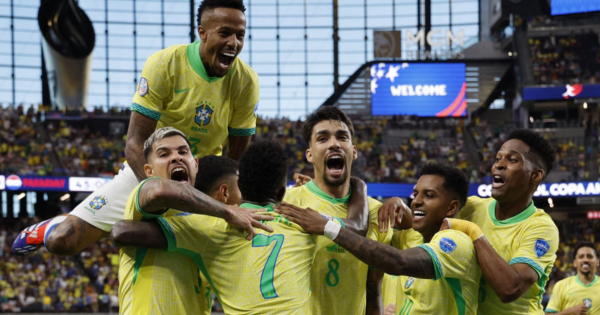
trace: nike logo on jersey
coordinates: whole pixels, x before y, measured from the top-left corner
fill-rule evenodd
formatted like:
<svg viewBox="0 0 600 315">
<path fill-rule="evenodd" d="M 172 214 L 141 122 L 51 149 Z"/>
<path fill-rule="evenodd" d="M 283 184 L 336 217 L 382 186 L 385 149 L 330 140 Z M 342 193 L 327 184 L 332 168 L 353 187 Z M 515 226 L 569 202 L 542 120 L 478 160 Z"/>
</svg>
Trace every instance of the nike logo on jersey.
<svg viewBox="0 0 600 315">
<path fill-rule="evenodd" d="M 184 92 L 190 89 L 191 88 L 186 88 L 188 89 L 183 89 L 179 90 L 175 89 L 174 92 L 176 94 Z"/>
</svg>

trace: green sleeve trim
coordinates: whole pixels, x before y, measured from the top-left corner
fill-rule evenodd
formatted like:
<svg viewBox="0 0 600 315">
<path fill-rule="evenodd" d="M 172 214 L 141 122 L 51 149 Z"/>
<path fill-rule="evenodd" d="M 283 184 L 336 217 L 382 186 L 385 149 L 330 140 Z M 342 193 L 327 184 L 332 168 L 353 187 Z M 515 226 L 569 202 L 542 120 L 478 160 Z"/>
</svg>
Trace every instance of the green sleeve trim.
<svg viewBox="0 0 600 315">
<path fill-rule="evenodd" d="M 148 248 L 143 248 L 139 247 L 141 248 L 136 248 L 136 252 L 134 260 L 134 266 L 133 285 L 134 283 L 135 285 L 138 274 L 146 255 L 148 251 Z"/>
<path fill-rule="evenodd" d="M 136 210 L 140 212 L 142 214 L 144 218 L 150 219 L 159 218 L 163 216 L 169 209 L 169 208 L 166 209 L 162 212 L 157 214 L 153 213 L 149 213 L 142 210 L 140 205 L 139 202 L 139 196 L 142 186 L 148 181 L 152 179 L 161 179 L 158 177 L 152 177 L 143 181 L 139 184 L 137 192 L 135 198 L 135 202 Z"/>
<path fill-rule="evenodd" d="M 443 277 L 443 273 L 441 264 L 434 250 L 426 244 L 422 244 L 417 246 L 418 247 L 424 249 L 430 256 L 433 262 L 434 262 L 435 276 L 434 280 L 437 280 Z"/>
<path fill-rule="evenodd" d="M 341 218 L 337 217 L 333 217 L 333 221 L 334 221 L 340 224 L 342 228 L 345 228 L 346 227 L 344 222 Z"/>
<path fill-rule="evenodd" d="M 509 263 L 509 265 L 519 264 L 521 263 L 529 265 L 531 267 L 537 272 L 539 279 L 543 278 L 545 276 L 544 271 L 541 267 L 541 266 L 531 259 L 530 258 L 520 257 L 516 257 L 512 259 L 511 259 Z"/>
<path fill-rule="evenodd" d="M 460 279 L 452 278 L 444 278 L 450 287 L 454 295 L 456 307 L 457 307 L 457 314 L 460 315 L 465 315 L 466 309 L 466 303 L 462 292 L 462 288 Z"/>
<path fill-rule="evenodd" d="M 556 310 L 550 309 L 546 309 L 545 312 L 552 313 L 558 313 L 558 311 Z"/>
<path fill-rule="evenodd" d="M 132 105 L 131 110 L 134 111 L 138 112 L 143 115 L 155 120 L 159 121 L 161 117 L 161 113 L 155 111 L 147 108 L 137 103 L 132 103 Z"/>
<path fill-rule="evenodd" d="M 230 136 L 250 136 L 255 134 L 255 128 L 249 128 L 241 129 L 228 127 L 228 131 Z"/>
<path fill-rule="evenodd" d="M 177 244 L 175 236 L 169 224 L 165 219 L 164 217 L 161 217 L 157 219 L 160 226 L 164 234 L 167 239 L 168 245 L 167 251 L 173 251 L 177 248 Z"/>
</svg>

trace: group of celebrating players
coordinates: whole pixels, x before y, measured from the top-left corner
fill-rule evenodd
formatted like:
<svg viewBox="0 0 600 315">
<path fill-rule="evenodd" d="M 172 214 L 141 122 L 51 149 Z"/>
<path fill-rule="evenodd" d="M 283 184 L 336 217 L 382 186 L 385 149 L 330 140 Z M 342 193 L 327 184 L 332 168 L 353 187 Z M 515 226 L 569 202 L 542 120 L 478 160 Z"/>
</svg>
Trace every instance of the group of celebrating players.
<svg viewBox="0 0 600 315">
<path fill-rule="evenodd" d="M 314 178 L 297 176 L 297 187 L 286 190 L 288 166 L 285 150 L 276 142 L 250 143 L 255 130 L 259 94 L 258 75 L 237 57 L 243 46 L 246 22 L 242 0 L 204 0 L 198 9 L 199 41 L 162 50 L 148 58 L 133 102 L 126 149 L 127 162 L 113 180 L 89 196 L 71 212 L 26 228 L 14 242 L 13 251 L 21 255 L 31 254 L 44 245 L 52 254 L 74 255 L 100 239 L 109 237 L 120 246 L 119 289 L 120 314 L 210 314 L 213 293 L 217 296 L 227 314 L 449 314 L 543 314 L 541 298 L 554 263 L 559 240 L 558 231 L 550 216 L 531 202 L 535 189 L 553 168 L 555 153 L 546 140 L 530 130 L 514 131 L 498 152 L 493 172 L 492 198 L 468 197 L 468 180 L 461 170 L 441 164 L 426 164 L 416 185 L 410 210 L 399 198 L 391 198 L 384 204 L 368 197 L 364 181 L 349 177 L 353 161 L 357 159 L 352 122 L 340 109 L 326 106 L 307 116 L 302 134 L 307 145 L 306 158 L 314 167 Z M 227 157 L 220 156 L 224 142 L 228 142 Z M 599 302 L 591 306 L 598 311 Z"/>
</svg>

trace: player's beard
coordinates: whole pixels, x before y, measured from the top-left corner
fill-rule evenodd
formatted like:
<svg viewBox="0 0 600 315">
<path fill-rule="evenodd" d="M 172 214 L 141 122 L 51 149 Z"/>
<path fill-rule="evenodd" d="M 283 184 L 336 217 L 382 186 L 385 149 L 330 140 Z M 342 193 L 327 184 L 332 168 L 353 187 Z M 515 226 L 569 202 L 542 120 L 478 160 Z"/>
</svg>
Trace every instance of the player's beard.
<svg viewBox="0 0 600 315">
<path fill-rule="evenodd" d="M 330 179 L 327 175 L 327 167 L 326 162 L 323 168 L 323 178 L 325 182 L 328 186 L 331 186 L 335 187 L 343 185 L 347 180 L 348 178 L 348 167 L 346 167 L 345 166 L 343 175 L 340 178 L 336 179 Z"/>
</svg>

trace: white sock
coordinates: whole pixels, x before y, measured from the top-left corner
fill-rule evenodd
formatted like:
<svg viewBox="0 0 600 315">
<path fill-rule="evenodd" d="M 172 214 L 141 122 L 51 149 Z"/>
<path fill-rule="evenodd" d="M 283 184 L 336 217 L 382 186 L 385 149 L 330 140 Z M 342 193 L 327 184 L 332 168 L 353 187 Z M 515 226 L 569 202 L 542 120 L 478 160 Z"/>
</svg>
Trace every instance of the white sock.
<svg viewBox="0 0 600 315">
<path fill-rule="evenodd" d="M 44 244 L 46 244 L 46 242 L 47 238 L 50 233 L 56 226 L 64 221 L 67 217 L 67 215 L 61 215 L 51 219 L 51 220 L 48 224 L 44 232 Z"/>
</svg>

